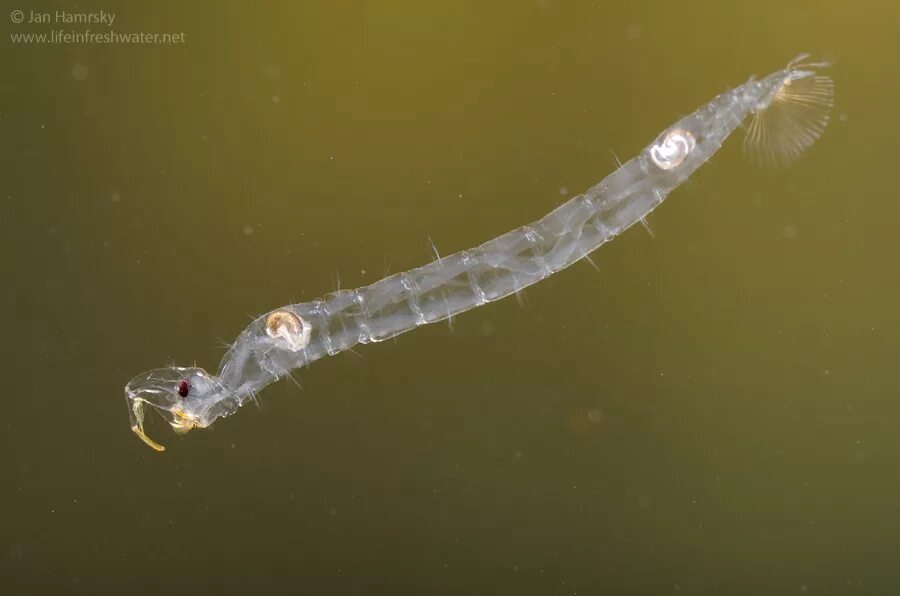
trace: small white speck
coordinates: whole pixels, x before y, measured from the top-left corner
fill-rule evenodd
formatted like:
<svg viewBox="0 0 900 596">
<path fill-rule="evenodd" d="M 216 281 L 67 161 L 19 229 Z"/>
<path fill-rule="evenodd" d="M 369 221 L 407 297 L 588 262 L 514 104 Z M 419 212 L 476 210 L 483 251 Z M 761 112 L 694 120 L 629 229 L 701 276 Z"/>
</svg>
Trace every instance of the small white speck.
<svg viewBox="0 0 900 596">
<path fill-rule="evenodd" d="M 109 197 L 112 202 L 119 202 L 121 201 L 121 197 L 120 193 L 116 190 L 114 190 L 110 192 Z"/>
<path fill-rule="evenodd" d="M 280 74 L 280 66 L 273 64 L 265 64 L 262 69 L 262 73 L 265 78 L 272 80 L 279 78 Z"/>
<path fill-rule="evenodd" d="M 272 97 L 272 102 L 276 104 L 280 102 L 280 97 L 277 95 L 276 95 Z"/>
<path fill-rule="evenodd" d="M 249 224 L 245 224 L 247 225 L 244 225 L 243 230 L 244 235 L 248 236 L 252 235 L 254 231 L 253 227 Z"/>
<path fill-rule="evenodd" d="M 790 240 L 793 240 L 797 238 L 798 232 L 797 227 L 793 224 L 786 224 L 783 229 L 783 233 L 784 237 Z"/>
<path fill-rule="evenodd" d="M 74 80 L 80 82 L 85 81 L 88 77 L 88 67 L 83 64 L 76 62 L 73 66 L 71 71 L 71 75 Z"/>
<path fill-rule="evenodd" d="M 569 192 L 568 188 L 564 186 L 563 186 L 558 189 L 560 196 L 567 196 Z"/>
</svg>

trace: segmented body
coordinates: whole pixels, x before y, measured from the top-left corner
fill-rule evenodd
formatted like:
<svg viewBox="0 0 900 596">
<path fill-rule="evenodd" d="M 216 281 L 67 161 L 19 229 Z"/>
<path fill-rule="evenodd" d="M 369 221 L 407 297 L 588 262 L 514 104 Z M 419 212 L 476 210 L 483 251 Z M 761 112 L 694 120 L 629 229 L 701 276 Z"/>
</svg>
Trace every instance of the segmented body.
<svg viewBox="0 0 900 596">
<path fill-rule="evenodd" d="M 437 322 L 514 293 L 573 264 L 646 217 L 714 153 L 747 116 L 770 105 L 775 94 L 787 84 L 815 74 L 795 63 L 760 80 L 751 80 L 719 96 L 666 129 L 653 143 L 590 189 L 564 203 L 539 220 L 502 235 L 472 249 L 459 252 L 406 272 L 395 274 L 362 288 L 335 292 L 307 303 L 286 305 L 257 318 L 239 336 L 224 357 L 215 376 L 197 368 L 157 369 L 134 378 L 126 388 L 133 428 L 150 445 L 161 449 L 143 433 L 143 408 L 146 403 L 162 413 L 177 430 L 209 426 L 215 419 L 232 413 L 266 385 L 325 356 L 338 354 L 358 344 L 381 341 L 428 323 Z M 177 400 L 176 382 L 188 380 L 191 394 Z"/>
</svg>

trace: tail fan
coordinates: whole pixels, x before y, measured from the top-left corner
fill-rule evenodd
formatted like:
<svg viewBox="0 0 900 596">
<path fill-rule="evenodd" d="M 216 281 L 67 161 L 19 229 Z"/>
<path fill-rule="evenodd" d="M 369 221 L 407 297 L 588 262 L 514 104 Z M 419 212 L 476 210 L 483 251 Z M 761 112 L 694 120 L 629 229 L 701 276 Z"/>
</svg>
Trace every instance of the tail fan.
<svg viewBox="0 0 900 596">
<path fill-rule="evenodd" d="M 822 135 L 829 121 L 834 102 L 834 82 L 829 76 L 818 74 L 816 69 L 827 65 L 822 63 L 804 63 L 805 54 L 791 62 L 787 67 L 788 73 L 782 86 L 773 96 L 770 103 L 753 113 L 744 142 L 744 150 L 763 165 L 782 166 L 791 164 Z"/>
</svg>

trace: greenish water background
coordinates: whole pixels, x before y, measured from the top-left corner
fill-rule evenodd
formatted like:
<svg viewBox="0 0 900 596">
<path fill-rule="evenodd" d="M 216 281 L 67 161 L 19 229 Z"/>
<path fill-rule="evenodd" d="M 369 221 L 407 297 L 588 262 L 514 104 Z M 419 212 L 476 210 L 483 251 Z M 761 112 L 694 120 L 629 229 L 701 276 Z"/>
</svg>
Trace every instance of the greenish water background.
<svg viewBox="0 0 900 596">
<path fill-rule="evenodd" d="M 7 593 L 598 594 L 888 594 L 900 591 L 900 450 L 896 380 L 900 290 L 897 132 L 900 7 L 892 2 L 617 3 L 547 1 L 494 3 L 342 2 L 187 4 L 94 2 L 3 6 L 4 32 L 48 30 L 9 23 L 10 9 L 116 12 L 116 31 L 185 32 L 185 44 L 146 46 L 4 44 L 0 113 L 4 165 L 0 198 L 4 314 L 4 405 L 0 422 L 0 591 Z M 261 405 L 179 440 L 157 423 L 149 431 L 170 449 L 157 455 L 129 431 L 121 387 L 137 372 L 172 362 L 215 369 L 223 348 L 256 313 L 343 287 L 353 287 L 429 261 L 428 237 L 443 254 L 470 247 L 539 217 L 566 198 L 601 179 L 668 125 L 751 74 L 769 73 L 803 50 L 832 59 L 837 92 L 834 124 L 798 165 L 782 170 L 758 169 L 733 140 L 651 217 L 655 239 L 637 227 L 594 255 L 600 272 L 580 264 L 526 291 L 527 302 L 502 301 L 426 329 L 317 363 L 301 373 L 302 390 L 285 381 L 264 391 Z"/>
</svg>

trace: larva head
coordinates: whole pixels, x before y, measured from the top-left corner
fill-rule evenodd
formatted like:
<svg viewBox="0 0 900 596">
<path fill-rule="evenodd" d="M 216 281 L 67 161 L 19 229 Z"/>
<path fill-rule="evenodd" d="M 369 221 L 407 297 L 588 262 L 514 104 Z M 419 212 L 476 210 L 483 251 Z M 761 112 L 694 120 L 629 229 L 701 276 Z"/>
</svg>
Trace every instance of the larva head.
<svg viewBox="0 0 900 596">
<path fill-rule="evenodd" d="M 176 433 L 183 434 L 194 428 L 208 426 L 211 421 L 208 418 L 209 404 L 219 402 L 224 390 L 220 382 L 201 368 L 189 367 L 168 367 L 148 371 L 133 378 L 125 387 L 125 396 L 128 407 L 132 430 L 148 445 L 159 452 L 165 448 L 148 437 L 144 430 L 144 416 L 148 406 L 162 416 L 172 427 Z"/>
</svg>

